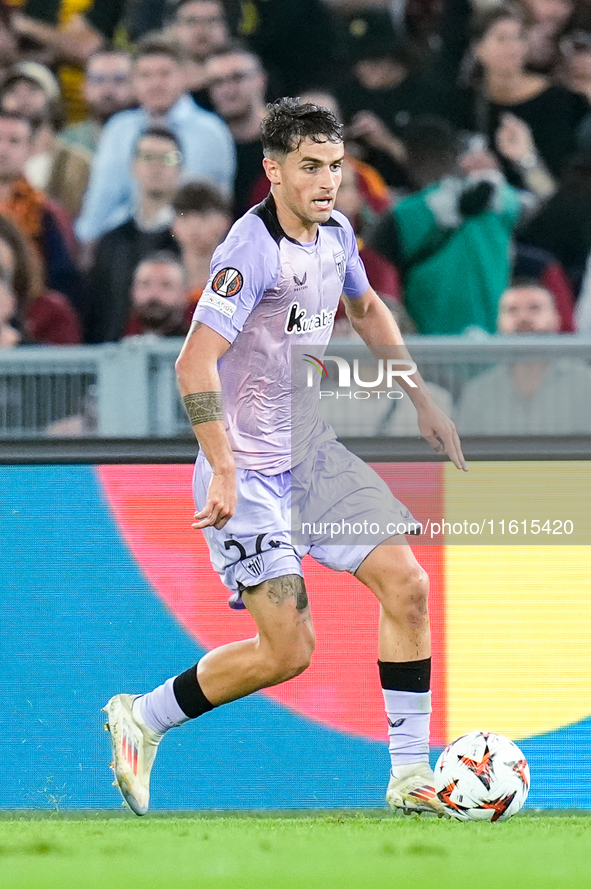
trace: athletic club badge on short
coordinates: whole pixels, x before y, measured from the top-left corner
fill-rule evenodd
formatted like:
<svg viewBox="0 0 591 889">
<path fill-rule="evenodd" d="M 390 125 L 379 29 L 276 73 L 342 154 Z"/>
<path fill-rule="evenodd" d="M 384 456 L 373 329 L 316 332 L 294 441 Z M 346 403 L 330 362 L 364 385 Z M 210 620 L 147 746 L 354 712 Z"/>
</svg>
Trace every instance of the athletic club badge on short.
<svg viewBox="0 0 591 889">
<path fill-rule="evenodd" d="M 253 577 L 257 577 L 261 575 L 264 567 L 263 562 L 263 554 L 259 553 L 250 558 L 243 563 L 245 567 Z"/>
<path fill-rule="evenodd" d="M 243 287 L 243 277 L 240 271 L 231 267 L 225 267 L 215 274 L 212 280 L 212 290 L 217 294 L 225 298 L 231 298 L 237 295 Z"/>
</svg>

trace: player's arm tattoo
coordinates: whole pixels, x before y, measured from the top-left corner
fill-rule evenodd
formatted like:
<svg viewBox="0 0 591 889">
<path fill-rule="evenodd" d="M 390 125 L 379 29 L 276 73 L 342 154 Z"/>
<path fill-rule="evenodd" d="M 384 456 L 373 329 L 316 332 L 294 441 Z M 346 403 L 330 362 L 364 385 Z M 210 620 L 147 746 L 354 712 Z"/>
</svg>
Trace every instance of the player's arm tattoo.
<svg viewBox="0 0 591 889">
<path fill-rule="evenodd" d="M 267 581 L 267 597 L 276 604 L 281 604 L 285 601 L 291 598 L 295 599 L 297 611 L 301 613 L 308 607 L 308 598 L 303 578 L 298 575 L 287 575 L 278 578 L 274 578 Z"/>
<path fill-rule="evenodd" d="M 223 415 L 221 394 L 219 390 L 185 395 L 183 399 L 184 406 L 192 426 L 196 426 L 207 422 L 223 420 Z"/>
</svg>

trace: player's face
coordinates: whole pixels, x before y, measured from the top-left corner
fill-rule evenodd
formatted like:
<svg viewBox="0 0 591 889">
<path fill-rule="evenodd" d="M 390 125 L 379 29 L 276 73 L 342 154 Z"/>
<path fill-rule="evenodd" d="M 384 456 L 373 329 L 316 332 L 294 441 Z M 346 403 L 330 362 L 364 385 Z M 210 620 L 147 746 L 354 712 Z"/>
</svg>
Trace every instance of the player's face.
<svg viewBox="0 0 591 889">
<path fill-rule="evenodd" d="M 328 221 L 334 208 L 336 196 L 341 181 L 344 152 L 343 144 L 327 141 L 318 143 L 307 137 L 301 143 L 297 149 L 288 154 L 282 162 L 275 162 L 265 159 L 265 168 L 273 186 L 273 190 L 282 224 L 282 212 L 288 224 L 299 225 L 305 230 L 312 234 L 318 224 Z"/>
<path fill-rule="evenodd" d="M 499 311 L 498 327 L 500 332 L 506 334 L 534 334 L 555 333 L 559 330 L 560 322 L 552 297 L 545 289 L 536 287 L 520 287 L 507 290 L 501 300 Z"/>
</svg>

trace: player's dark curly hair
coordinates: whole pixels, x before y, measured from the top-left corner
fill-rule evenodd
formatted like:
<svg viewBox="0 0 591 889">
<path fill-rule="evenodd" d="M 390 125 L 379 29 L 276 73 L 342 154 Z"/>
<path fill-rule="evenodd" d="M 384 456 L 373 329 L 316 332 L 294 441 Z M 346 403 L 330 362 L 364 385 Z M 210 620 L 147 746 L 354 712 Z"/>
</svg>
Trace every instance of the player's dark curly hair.
<svg viewBox="0 0 591 889">
<path fill-rule="evenodd" d="M 267 106 L 267 113 L 261 125 L 262 143 L 265 156 L 276 155 L 284 156 L 296 150 L 304 139 L 309 138 L 318 143 L 330 142 L 339 143 L 343 139 L 342 126 L 330 110 L 312 103 L 302 103 L 296 98 L 283 98 Z"/>
</svg>

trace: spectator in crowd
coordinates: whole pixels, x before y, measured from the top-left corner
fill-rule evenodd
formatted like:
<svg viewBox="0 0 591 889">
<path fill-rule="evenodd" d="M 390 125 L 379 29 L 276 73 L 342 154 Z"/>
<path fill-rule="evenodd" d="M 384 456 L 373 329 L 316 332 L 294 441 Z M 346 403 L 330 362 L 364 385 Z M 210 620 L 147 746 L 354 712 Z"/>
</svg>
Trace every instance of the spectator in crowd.
<svg viewBox="0 0 591 889">
<path fill-rule="evenodd" d="M 3 0 L 0 0 L 0 69 L 4 70 L 10 67 L 18 61 L 18 41 L 13 29 L 11 21 L 12 10 L 6 4 Z"/>
<path fill-rule="evenodd" d="M 587 261 L 575 313 L 577 331 L 586 336 L 591 335 L 591 253 Z"/>
<path fill-rule="evenodd" d="M 429 78 L 428 73 L 422 69 L 420 57 L 409 43 L 402 43 L 393 30 L 389 15 L 384 11 L 369 13 L 352 20 L 349 38 L 348 56 L 353 62 L 350 76 L 335 91 L 345 121 L 348 125 L 345 135 L 350 151 L 352 139 L 358 144 L 357 155 L 377 169 L 392 187 L 404 187 L 408 185 L 404 163 L 403 147 L 400 140 L 405 127 L 414 116 L 426 114 L 435 114 L 448 118 L 453 112 L 449 90 L 440 88 L 437 80 Z"/>
<path fill-rule="evenodd" d="M 80 0 L 76 5 L 80 11 L 72 12 L 65 0 L 50 3 L 45 0 L 24 0 L 18 12 L 13 13 L 12 24 L 19 36 L 34 42 L 44 49 L 54 63 L 64 61 L 78 64 L 84 67 L 91 55 L 105 43 L 111 41 L 125 11 L 125 0 Z"/>
<path fill-rule="evenodd" d="M 80 279 L 60 223 L 50 202 L 43 194 L 32 187 L 25 177 L 25 167 L 30 153 L 34 131 L 31 123 L 27 118 L 0 109 L 0 213 L 10 218 L 21 232 L 38 251 L 44 263 L 48 287 L 65 294 L 77 309 L 80 304 Z"/>
<path fill-rule="evenodd" d="M 136 0 L 127 6 L 125 19 L 126 35 L 132 44 L 146 34 L 163 28 L 168 17 L 171 0 Z"/>
<path fill-rule="evenodd" d="M 187 297 L 185 271 L 181 261 L 173 254 L 162 251 L 151 255 L 142 260 L 135 271 L 131 293 L 131 313 L 126 329 L 126 336 L 149 334 L 161 337 L 177 336 L 181 337 L 186 335 L 191 322 L 193 307 L 188 304 Z"/>
<path fill-rule="evenodd" d="M 346 157 L 342 169 L 342 177 L 334 208 L 345 214 L 352 225 L 357 238 L 358 248 L 371 285 L 395 315 L 398 321 L 408 333 L 407 319 L 402 317 L 403 313 L 401 302 L 401 285 L 397 270 L 385 257 L 366 244 L 364 234 L 370 230 L 377 220 L 378 213 L 364 192 L 362 179 L 353 160 Z M 352 330 L 341 302 L 335 317 L 335 336 L 341 337 L 350 335 Z"/>
<path fill-rule="evenodd" d="M 83 74 L 85 65 L 92 54 L 101 46 L 112 41 L 123 15 L 127 0 L 49 0 L 24 0 L 12 18 L 13 26 L 26 43 L 34 46 L 34 61 L 41 61 L 57 70 L 62 92 L 68 122 L 81 119 L 85 112 L 83 96 Z"/>
<path fill-rule="evenodd" d="M 0 349 L 10 348 L 19 344 L 21 340 L 21 335 L 14 323 L 14 318 L 16 310 L 16 300 L 9 279 L 4 270 L 0 268 Z"/>
<path fill-rule="evenodd" d="M 583 361 L 566 357 L 552 361 L 545 360 L 540 353 L 529 356 L 525 347 L 523 358 L 511 364 L 503 363 L 487 371 L 465 384 L 458 406 L 456 421 L 459 431 L 464 434 L 497 435 L 566 435 L 591 433 L 591 367 Z M 556 334 L 559 330 L 560 322 L 551 293 L 534 282 L 517 282 L 502 295 L 499 307 L 498 333 L 519 336 Z"/>
<path fill-rule="evenodd" d="M 66 210 L 68 217 L 68 229 L 79 214 L 83 195 L 87 187 L 90 169 L 90 154 L 85 150 L 67 145 L 57 134 L 62 122 L 62 116 L 59 87 L 51 72 L 43 66 L 33 62 L 25 62 L 16 66 L 9 73 L 0 96 L 0 103 L 3 109 L 20 114 L 31 119 L 34 126 L 34 136 L 25 169 L 28 182 Z"/>
<path fill-rule="evenodd" d="M 19 62 L 6 71 L 1 86 L 3 103 L 7 110 L 14 111 L 27 117 L 41 116 L 47 111 L 48 107 L 54 108 L 60 104 L 60 91 L 59 84 L 50 70 L 43 65 L 33 62 Z"/>
<path fill-rule="evenodd" d="M 574 307 L 574 296 L 572 287 L 564 269 L 552 254 L 527 244 L 517 242 L 513 245 L 512 258 L 512 272 L 511 276 L 513 280 L 527 279 L 535 282 L 551 292 L 560 320 L 560 332 L 574 332 L 575 328 Z"/>
<path fill-rule="evenodd" d="M 405 135 L 408 172 L 418 191 L 402 200 L 382 217 L 370 242 L 371 246 L 392 262 L 402 275 L 405 307 L 420 334 L 461 334 L 469 328 L 477 327 L 491 333 L 495 332 L 498 301 L 509 281 L 509 249 L 512 232 L 519 218 L 522 206 L 519 194 L 501 179 L 459 175 L 459 137 L 449 124 L 438 118 L 422 118 L 409 125 Z"/>
<path fill-rule="evenodd" d="M 563 38 L 560 42 L 560 62 L 558 72 L 559 79 L 568 89 L 585 97 L 591 105 L 591 32 L 578 31 Z"/>
<path fill-rule="evenodd" d="M 93 266 L 88 275 L 85 313 L 85 335 L 87 342 L 94 343 L 120 340 L 124 334 L 130 313 L 129 294 L 134 272 L 139 262 L 148 254 L 161 250 L 178 251 L 171 229 L 173 218 L 172 200 L 180 181 L 182 157 L 179 141 L 172 131 L 153 126 L 140 136 L 136 143 L 133 165 L 133 176 L 137 185 L 135 210 L 127 220 L 103 235 L 98 242 Z"/>
<path fill-rule="evenodd" d="M 115 114 L 105 126 L 93 162 L 89 187 L 84 200 L 82 212 L 75 229 L 82 242 L 91 242 L 128 216 L 133 206 L 133 177 L 129 174 L 137 137 L 151 125 L 165 125 L 175 133 L 181 145 L 186 173 L 192 177 L 209 178 L 219 186 L 231 192 L 235 169 L 235 155 L 232 137 L 225 124 L 216 116 L 199 108 L 185 91 L 182 61 L 176 46 L 164 37 L 147 37 L 138 44 L 134 64 L 134 85 L 140 108 Z"/>
<path fill-rule="evenodd" d="M 47 289 L 44 280 L 42 264 L 38 254 L 29 244 L 9 219 L 0 215 L 0 266 L 11 283 L 16 302 L 14 324 L 22 341 L 50 345 L 73 345 L 82 343 L 82 333 L 80 320 L 77 313 L 67 298 L 61 293 Z"/>
<path fill-rule="evenodd" d="M 566 272 L 575 295 L 578 296 L 588 255 L 591 250 L 591 141 L 582 151 L 571 159 L 562 177 L 556 192 L 520 230 L 520 241 L 549 252 L 559 261 Z"/>
<path fill-rule="evenodd" d="M 483 134 L 498 157 L 508 181 L 520 188 L 527 187 L 523 174 L 537 167 L 545 167 L 555 178 L 561 173 L 567 159 L 575 149 L 575 137 L 577 129 L 590 110 L 584 98 L 563 86 L 554 84 L 544 76 L 530 73 L 526 68 L 527 41 L 524 20 L 514 8 L 501 6 L 490 9 L 474 20 L 472 50 L 474 63 L 470 86 L 462 93 L 459 123 L 463 129 Z M 524 138 L 524 127 L 530 137 L 529 146 Z M 516 138 L 520 145 L 518 151 L 513 150 Z"/>
<path fill-rule="evenodd" d="M 180 187 L 173 201 L 174 214 L 173 231 L 180 248 L 187 279 L 188 302 L 194 307 L 198 301 L 210 276 L 210 268 L 214 250 L 224 239 L 231 225 L 232 217 L 229 201 L 219 190 L 206 182 L 191 181 L 186 183 Z"/>
<path fill-rule="evenodd" d="M 576 0 L 520 0 L 527 28 L 527 61 L 529 69 L 546 74 L 553 74 L 559 58 L 559 41 L 568 29 L 572 21 L 575 12 Z"/>
<path fill-rule="evenodd" d="M 234 185 L 234 218 L 239 217 L 268 193 L 269 183 L 262 167 L 263 155 L 260 128 L 265 112 L 266 75 L 257 56 L 248 50 L 237 46 L 230 46 L 212 53 L 206 64 L 209 92 L 214 110 L 226 123 L 233 137 L 236 149 L 236 175 Z"/>
<path fill-rule="evenodd" d="M 270 78 L 272 98 L 282 95 L 299 96 L 302 91 L 319 82 L 330 84 L 338 70 L 337 57 L 337 37 L 332 17 L 323 0 L 250 0 L 240 0 L 241 14 L 237 30 L 238 36 L 246 40 L 253 52 L 257 54 Z"/>
<path fill-rule="evenodd" d="M 87 114 L 84 119 L 70 124 L 60 133 L 61 139 L 68 144 L 84 149 L 93 154 L 96 150 L 101 132 L 106 122 L 116 113 L 132 107 L 135 100 L 131 76 L 132 68 L 131 56 L 123 50 L 104 48 L 93 53 L 88 62 L 85 74 L 83 93 L 87 108 Z"/>
<path fill-rule="evenodd" d="M 176 0 L 173 5 L 174 12 L 170 27 L 171 34 L 183 53 L 187 87 L 194 101 L 206 110 L 213 110 L 207 89 L 209 77 L 206 64 L 210 55 L 228 43 L 231 38 L 230 30 L 222 0 Z"/>
</svg>

